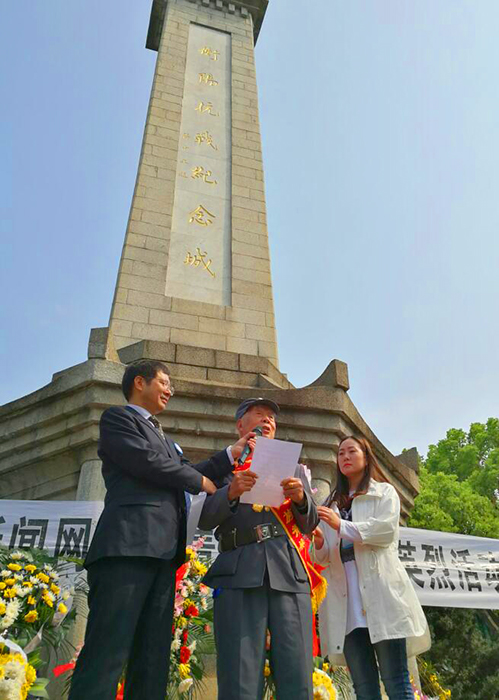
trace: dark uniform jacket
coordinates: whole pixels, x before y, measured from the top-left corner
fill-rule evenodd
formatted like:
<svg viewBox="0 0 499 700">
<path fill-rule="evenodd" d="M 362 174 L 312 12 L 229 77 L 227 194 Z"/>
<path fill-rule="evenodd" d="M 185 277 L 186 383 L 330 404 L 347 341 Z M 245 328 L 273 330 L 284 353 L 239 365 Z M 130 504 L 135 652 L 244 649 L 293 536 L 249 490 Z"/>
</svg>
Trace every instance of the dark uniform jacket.
<svg viewBox="0 0 499 700">
<path fill-rule="evenodd" d="M 196 495 L 201 491 L 203 474 L 215 482 L 231 471 L 232 466 L 225 450 L 194 466 L 177 451 L 172 440 L 166 435 L 164 441 L 152 423 L 130 407 L 111 407 L 103 413 L 100 423 L 99 457 L 102 461 L 102 472 L 107 490 L 104 509 L 99 521 L 85 563 L 85 567 L 104 557 L 125 556 L 151 557 L 168 560 L 176 558 L 180 565 L 185 559 L 186 509 L 184 490 Z"/>
<path fill-rule="evenodd" d="M 244 545 L 233 550 L 220 553 L 204 578 L 204 584 L 214 588 L 249 588 L 262 586 L 267 571 L 271 588 L 279 591 L 297 593 L 310 591 L 308 578 L 300 557 L 287 535 Z M 203 530 L 210 530 L 216 527 L 215 537 L 220 538 L 221 534 L 231 533 L 234 528 L 248 529 L 264 523 L 278 523 L 277 519 L 270 510 L 254 511 L 252 505 L 238 503 L 232 510 L 229 504 L 227 493 L 233 475 L 231 474 L 217 483 L 218 491 L 211 496 L 207 496 L 198 526 Z M 307 510 L 302 515 L 293 502 L 292 508 L 296 523 L 303 534 L 311 533 L 319 523 L 316 507 L 311 496 L 305 492 L 307 500 Z"/>
</svg>

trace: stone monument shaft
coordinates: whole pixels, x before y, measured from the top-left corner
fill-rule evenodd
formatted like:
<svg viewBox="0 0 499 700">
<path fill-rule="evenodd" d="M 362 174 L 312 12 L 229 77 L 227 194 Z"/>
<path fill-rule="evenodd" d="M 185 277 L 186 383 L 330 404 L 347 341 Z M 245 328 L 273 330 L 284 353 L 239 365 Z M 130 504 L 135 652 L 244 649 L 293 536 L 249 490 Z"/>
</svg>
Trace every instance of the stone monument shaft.
<svg viewBox="0 0 499 700">
<path fill-rule="evenodd" d="M 118 349 L 141 340 L 154 340 L 267 357 L 277 366 L 277 348 L 270 266 L 254 54 L 254 45 L 267 5 L 267 0 L 154 0 L 147 44 L 158 53 L 135 188 L 110 319 L 110 329 Z"/>
</svg>

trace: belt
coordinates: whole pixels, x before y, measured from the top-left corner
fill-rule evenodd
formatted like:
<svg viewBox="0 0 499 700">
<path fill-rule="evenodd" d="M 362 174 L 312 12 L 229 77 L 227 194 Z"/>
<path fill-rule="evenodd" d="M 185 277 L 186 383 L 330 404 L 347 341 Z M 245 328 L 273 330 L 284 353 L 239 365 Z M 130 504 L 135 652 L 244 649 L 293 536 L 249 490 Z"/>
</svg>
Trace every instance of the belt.
<svg viewBox="0 0 499 700">
<path fill-rule="evenodd" d="M 286 535 L 284 528 L 278 523 L 263 523 L 251 528 L 234 528 L 231 532 L 222 534 L 219 540 L 219 546 L 220 552 L 224 552 L 231 551 L 238 547 L 253 543 L 260 543 L 266 540 Z"/>
</svg>

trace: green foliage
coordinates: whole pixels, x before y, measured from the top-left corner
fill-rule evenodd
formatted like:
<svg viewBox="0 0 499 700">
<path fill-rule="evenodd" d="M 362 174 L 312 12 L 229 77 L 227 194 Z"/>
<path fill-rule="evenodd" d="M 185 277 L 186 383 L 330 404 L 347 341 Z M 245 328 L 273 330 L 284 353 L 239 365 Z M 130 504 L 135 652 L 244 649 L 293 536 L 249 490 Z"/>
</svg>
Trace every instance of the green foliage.
<svg viewBox="0 0 499 700">
<path fill-rule="evenodd" d="M 421 489 L 408 523 L 411 527 L 495 538 L 499 538 L 499 418 L 489 418 L 486 424 L 473 423 L 467 433 L 459 428 L 447 431 L 446 438 L 429 447 L 427 458 L 421 462 L 420 477 Z M 499 655 L 498 614 L 491 612 L 446 608 L 426 608 L 425 612 L 432 632 L 432 648 L 424 655 L 427 662 L 436 669 L 443 684 L 452 690 L 452 700 L 491 700 L 499 697 Z"/>
<path fill-rule="evenodd" d="M 481 630 L 477 613 L 473 610 L 442 608 L 426 608 L 425 613 L 429 623 L 432 635 L 432 648 L 424 655 L 426 660 L 438 670 L 441 681 L 451 689 L 453 700 L 490 700 L 499 697 L 499 640 L 488 637 Z"/>
<path fill-rule="evenodd" d="M 430 445 L 426 459 L 422 461 L 420 473 L 421 491 L 417 498 L 408 525 L 413 527 L 495 538 L 499 538 L 499 513 L 498 500 L 499 478 L 499 418 L 489 418 L 486 424 L 473 423 L 468 433 L 460 429 L 452 429 L 447 432 L 446 438 L 434 445 Z"/>
</svg>

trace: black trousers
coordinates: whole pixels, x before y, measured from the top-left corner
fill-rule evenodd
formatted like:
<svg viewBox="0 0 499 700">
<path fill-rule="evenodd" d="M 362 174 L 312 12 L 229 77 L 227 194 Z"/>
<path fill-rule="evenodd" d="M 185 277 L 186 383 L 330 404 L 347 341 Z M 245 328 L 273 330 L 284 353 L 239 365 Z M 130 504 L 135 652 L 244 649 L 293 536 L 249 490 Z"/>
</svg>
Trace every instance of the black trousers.
<svg viewBox="0 0 499 700">
<path fill-rule="evenodd" d="M 218 700 L 261 700 L 263 694 L 266 630 L 270 629 L 271 637 L 270 661 L 275 682 L 277 700 L 309 700 L 313 699 L 312 676 L 313 671 L 312 634 L 313 620 L 310 593 L 287 593 L 271 589 L 266 575 L 263 585 L 256 588 L 222 589 L 214 603 L 214 625 L 217 656 Z"/>
<path fill-rule="evenodd" d="M 174 602 L 176 563 L 147 557 L 111 557 L 99 560 L 90 565 L 88 571 L 89 595 L 89 613 L 84 644 L 74 671 L 68 700 L 115 700 L 118 681 L 125 662 L 127 666 L 125 689 L 125 700 L 165 700 L 168 677 Z"/>
</svg>

